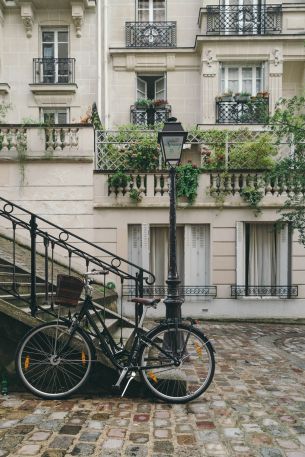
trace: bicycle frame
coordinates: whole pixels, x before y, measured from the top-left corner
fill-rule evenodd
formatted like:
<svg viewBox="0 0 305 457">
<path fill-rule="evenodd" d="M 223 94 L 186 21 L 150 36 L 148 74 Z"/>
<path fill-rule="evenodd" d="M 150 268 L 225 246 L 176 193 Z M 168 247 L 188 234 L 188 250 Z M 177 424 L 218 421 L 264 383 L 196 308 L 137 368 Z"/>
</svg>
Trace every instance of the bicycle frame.
<svg viewBox="0 0 305 457">
<path fill-rule="evenodd" d="M 162 368 L 178 364 L 177 358 L 172 355 L 172 353 L 165 350 L 146 336 L 144 330 L 136 323 L 134 330 L 134 340 L 130 351 L 127 351 L 125 347 L 121 347 L 116 343 L 103 320 L 98 313 L 96 308 L 93 303 L 91 297 L 87 296 L 84 301 L 80 311 L 72 320 L 72 325 L 71 338 L 78 327 L 80 327 L 80 323 L 85 317 L 95 333 L 85 330 L 85 332 L 92 336 L 96 337 L 99 341 L 101 348 L 107 357 L 118 370 L 127 372 L 150 368 L 149 366 L 141 367 L 136 364 L 141 344 L 149 344 L 155 347 L 173 362 L 172 363 L 166 364 L 160 364 L 160 368 Z M 118 356 L 125 354 L 128 355 L 128 360 L 127 365 L 123 365 L 118 362 Z M 89 311 L 92 310 L 104 329 L 101 332 Z M 154 365 L 153 368 L 158 368 L 158 365 Z M 67 346 L 70 342 L 70 338 L 67 342 Z"/>
</svg>

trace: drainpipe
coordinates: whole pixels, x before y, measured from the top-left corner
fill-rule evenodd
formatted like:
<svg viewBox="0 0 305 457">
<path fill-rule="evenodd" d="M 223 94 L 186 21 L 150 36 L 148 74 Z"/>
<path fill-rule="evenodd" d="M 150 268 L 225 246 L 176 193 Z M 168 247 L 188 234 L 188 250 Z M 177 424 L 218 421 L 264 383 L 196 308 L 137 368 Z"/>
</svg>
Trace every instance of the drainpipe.
<svg viewBox="0 0 305 457">
<path fill-rule="evenodd" d="M 109 127 L 109 110 L 108 87 L 108 0 L 104 0 L 104 54 L 103 58 L 104 78 L 104 112 L 105 116 L 104 123 L 106 129 L 110 128 Z"/>
<path fill-rule="evenodd" d="M 102 105 L 102 14 L 103 8 L 102 10 L 101 1 L 97 2 L 97 15 L 98 19 L 97 34 L 97 45 L 98 43 L 97 50 L 97 59 L 98 63 L 97 74 L 97 109 L 99 114 L 101 115 Z"/>
</svg>

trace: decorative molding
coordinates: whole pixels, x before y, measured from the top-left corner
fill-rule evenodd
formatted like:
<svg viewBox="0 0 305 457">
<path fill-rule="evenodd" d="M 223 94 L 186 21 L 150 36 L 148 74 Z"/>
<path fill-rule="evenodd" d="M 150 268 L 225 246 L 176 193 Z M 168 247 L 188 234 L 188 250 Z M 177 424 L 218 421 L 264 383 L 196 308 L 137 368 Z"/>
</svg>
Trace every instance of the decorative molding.
<svg viewBox="0 0 305 457">
<path fill-rule="evenodd" d="M 211 48 L 210 50 L 209 48 L 206 52 L 206 59 L 208 67 L 212 67 L 213 61 L 213 56 Z"/>
<path fill-rule="evenodd" d="M 31 38 L 32 37 L 32 33 L 34 22 L 34 12 L 33 7 L 31 2 L 25 2 L 27 3 L 22 3 L 21 8 L 21 18 L 25 28 L 27 38 Z"/>
<path fill-rule="evenodd" d="M 76 35 L 79 39 L 82 35 L 82 28 L 84 21 L 84 6 L 83 2 L 71 2 L 72 14 L 72 18 L 76 31 Z"/>
<path fill-rule="evenodd" d="M 203 73 L 203 75 L 201 76 L 206 77 L 214 77 L 217 75 L 214 73 Z"/>
<path fill-rule="evenodd" d="M 126 58 L 126 70 L 129 71 L 134 71 L 135 69 L 136 62 L 135 59 L 135 55 L 127 55 Z"/>
<path fill-rule="evenodd" d="M 284 75 L 281 73 L 269 73 L 269 76 L 272 77 L 281 77 Z"/>
<path fill-rule="evenodd" d="M 274 57 L 274 66 L 278 66 L 281 62 L 282 59 L 281 58 L 280 49 L 276 48 L 272 51 L 272 53 Z"/>
<path fill-rule="evenodd" d="M 176 67 L 176 58 L 175 54 L 168 54 L 166 58 L 167 68 L 168 71 L 174 71 Z"/>
</svg>

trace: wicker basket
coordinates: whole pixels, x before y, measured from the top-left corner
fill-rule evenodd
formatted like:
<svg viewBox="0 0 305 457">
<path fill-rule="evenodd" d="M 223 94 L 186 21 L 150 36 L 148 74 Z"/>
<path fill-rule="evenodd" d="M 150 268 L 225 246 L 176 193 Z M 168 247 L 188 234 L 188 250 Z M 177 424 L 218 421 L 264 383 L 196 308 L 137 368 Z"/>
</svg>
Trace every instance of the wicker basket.
<svg viewBox="0 0 305 457">
<path fill-rule="evenodd" d="M 77 277 L 59 274 L 57 277 L 57 284 L 55 300 L 55 304 L 66 306 L 77 306 L 78 304 L 83 287 L 83 281 Z"/>
</svg>

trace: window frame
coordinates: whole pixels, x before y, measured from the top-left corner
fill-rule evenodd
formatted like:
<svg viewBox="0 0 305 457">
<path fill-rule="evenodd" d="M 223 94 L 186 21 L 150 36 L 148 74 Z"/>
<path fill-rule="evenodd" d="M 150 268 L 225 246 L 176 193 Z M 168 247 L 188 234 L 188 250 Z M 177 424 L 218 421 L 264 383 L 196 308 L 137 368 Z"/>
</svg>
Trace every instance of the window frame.
<svg viewBox="0 0 305 457">
<path fill-rule="evenodd" d="M 56 125 L 69 124 L 70 110 L 69 108 L 49 107 L 42 107 L 40 110 L 40 116 L 41 122 L 45 122 L 44 119 L 44 115 L 48 113 L 53 114 L 55 114 L 55 120 L 54 125 Z M 61 112 L 65 112 L 66 116 L 66 123 L 58 123 L 58 114 Z"/>
<path fill-rule="evenodd" d="M 156 9 L 156 8 L 153 7 L 154 1 L 155 0 L 148 0 L 149 4 L 148 9 L 149 14 L 149 18 L 148 21 L 140 21 L 139 18 L 139 11 L 143 10 L 141 9 L 139 9 L 139 0 L 135 0 L 135 18 L 136 22 L 147 22 L 151 23 L 156 22 L 165 22 L 167 19 L 167 0 L 165 0 L 164 13 L 164 17 L 162 21 L 156 21 L 154 18 L 154 12 Z M 158 9 L 158 10 L 162 10 L 160 9 Z"/>
<path fill-rule="evenodd" d="M 248 68 L 252 68 L 252 88 L 251 95 L 254 96 L 259 92 L 262 92 L 265 88 L 265 67 L 264 63 L 243 63 L 239 62 L 233 63 L 222 62 L 220 65 L 220 93 L 224 93 L 229 91 L 229 69 L 238 69 L 238 88 L 237 93 L 244 92 L 242 85 L 244 80 L 243 75 L 243 69 Z M 260 68 L 261 74 L 260 80 L 258 79 L 256 73 L 258 68 Z M 260 86 L 259 90 L 257 90 L 257 81 L 260 81 Z"/>
</svg>

